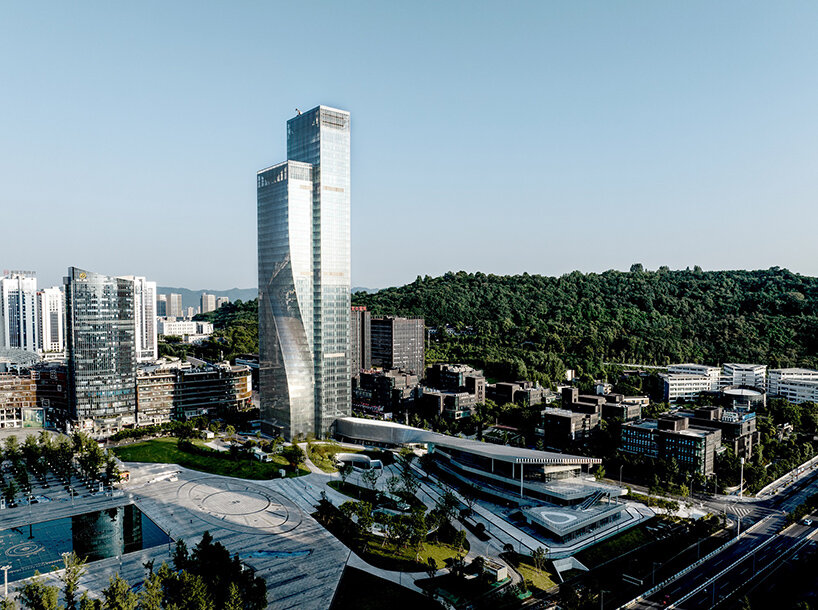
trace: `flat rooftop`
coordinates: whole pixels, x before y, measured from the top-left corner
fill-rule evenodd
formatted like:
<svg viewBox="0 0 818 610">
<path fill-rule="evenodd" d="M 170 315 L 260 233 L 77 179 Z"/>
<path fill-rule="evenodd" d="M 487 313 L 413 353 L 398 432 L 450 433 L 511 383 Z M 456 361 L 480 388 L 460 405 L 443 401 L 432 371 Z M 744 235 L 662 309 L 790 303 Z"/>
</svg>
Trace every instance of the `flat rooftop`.
<svg viewBox="0 0 818 610">
<path fill-rule="evenodd" d="M 595 458 L 486 443 L 479 441 L 445 435 L 388 421 L 348 417 L 336 419 L 336 432 L 343 436 L 365 442 L 388 443 L 396 446 L 414 443 L 434 445 L 443 448 L 449 448 L 507 462 L 574 465 L 602 463 L 599 458 Z"/>
</svg>

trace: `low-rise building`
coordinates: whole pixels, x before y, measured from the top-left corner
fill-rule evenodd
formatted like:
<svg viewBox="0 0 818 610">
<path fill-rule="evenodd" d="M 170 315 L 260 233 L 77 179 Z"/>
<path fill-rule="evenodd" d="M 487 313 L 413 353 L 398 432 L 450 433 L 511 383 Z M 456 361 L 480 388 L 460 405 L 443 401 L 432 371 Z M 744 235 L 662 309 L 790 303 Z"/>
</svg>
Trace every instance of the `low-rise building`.
<svg viewBox="0 0 818 610">
<path fill-rule="evenodd" d="M 722 430 L 707 427 L 691 426 L 688 418 L 677 415 L 663 416 L 657 420 L 646 420 L 626 423 L 621 427 L 620 450 L 629 453 L 667 460 L 674 459 L 683 468 L 709 476 L 714 470 L 716 449 L 721 445 Z"/>
<path fill-rule="evenodd" d="M 486 380 L 481 371 L 465 365 L 434 364 L 426 370 L 426 385 L 422 388 L 421 407 L 426 413 L 437 413 L 454 420 L 470 417 L 476 405 L 485 403 L 486 397 Z"/>
<path fill-rule="evenodd" d="M 525 380 L 524 381 L 508 382 L 501 382 L 486 385 L 486 398 L 493 401 L 499 405 L 514 403 L 523 406 L 533 406 L 545 403 L 547 404 L 553 401 L 556 397 L 551 391 L 534 382 Z"/>
<path fill-rule="evenodd" d="M 32 366 L 32 372 L 36 383 L 37 406 L 43 410 L 44 420 L 47 425 L 65 429 L 68 422 L 69 405 L 68 368 L 66 364 L 55 362 L 42 362 Z"/>
<path fill-rule="evenodd" d="M 693 400 L 703 393 L 715 391 L 718 389 L 718 381 L 715 386 L 710 376 L 681 373 L 668 373 L 659 375 L 663 382 L 664 388 L 663 399 L 668 402 L 685 401 L 689 401 Z"/>
<path fill-rule="evenodd" d="M 739 386 L 764 389 L 766 386 L 766 380 L 767 366 L 758 364 L 724 363 L 721 381 L 721 386 Z"/>
<path fill-rule="evenodd" d="M 414 410 L 416 401 L 421 394 L 418 376 L 398 370 L 370 370 L 363 371 L 357 376 L 352 378 L 352 406 L 354 411 L 391 419 L 395 413 L 407 413 Z"/>
<path fill-rule="evenodd" d="M 176 336 L 184 338 L 188 342 L 193 343 L 204 339 L 212 335 L 214 331 L 214 327 L 212 323 L 204 321 L 165 319 L 158 321 L 157 326 L 159 336 Z"/>
<path fill-rule="evenodd" d="M 0 373 L 0 428 L 42 427 L 44 422 L 43 410 L 38 408 L 37 401 L 35 372 L 23 371 L 19 373 Z"/>
<path fill-rule="evenodd" d="M 696 409 L 691 412 L 678 411 L 677 415 L 687 417 L 692 425 L 701 428 L 713 428 L 721 430 L 722 434 L 721 441 L 722 445 L 731 447 L 736 456 L 748 459 L 752 458 L 754 447 L 760 442 L 760 433 L 756 428 L 756 413 L 742 410 L 726 409 L 714 406 L 709 406 Z"/>
<path fill-rule="evenodd" d="M 421 409 L 425 415 L 441 415 L 451 420 L 457 420 L 470 417 L 478 403 L 476 395 L 465 391 L 459 392 L 422 388 L 421 399 Z"/>
<path fill-rule="evenodd" d="M 594 430 L 598 427 L 601 418 L 600 411 L 584 412 L 561 408 L 547 407 L 542 412 L 541 428 L 535 431 L 542 435 L 545 446 L 551 448 L 562 449 L 577 445 L 584 445 L 588 443 Z"/>
<path fill-rule="evenodd" d="M 243 366 L 234 366 L 225 363 L 193 367 L 180 366 L 175 368 L 155 367 L 142 367 L 137 377 L 137 426 L 158 424 L 173 420 L 185 420 L 201 415 L 216 416 L 229 411 L 244 410 L 251 407 L 252 387 L 250 368 Z"/>
<path fill-rule="evenodd" d="M 565 542 L 590 537 L 602 526 L 621 519 L 627 505 L 613 500 L 624 492 L 616 486 L 602 484 L 582 474 L 583 469 L 601 463 L 600 459 L 561 453 L 556 453 L 481 442 L 442 434 L 389 422 L 346 417 L 337 419 L 335 433 L 339 440 L 388 447 L 426 445 L 437 473 L 459 485 L 479 488 L 481 494 L 502 505 L 519 506 L 524 519 L 549 539 Z"/>
<path fill-rule="evenodd" d="M 789 368 L 785 369 L 772 369 L 768 371 L 767 388 L 767 394 L 771 397 L 784 398 L 794 403 L 809 402 L 818 402 L 818 371 L 801 368 Z"/>
</svg>

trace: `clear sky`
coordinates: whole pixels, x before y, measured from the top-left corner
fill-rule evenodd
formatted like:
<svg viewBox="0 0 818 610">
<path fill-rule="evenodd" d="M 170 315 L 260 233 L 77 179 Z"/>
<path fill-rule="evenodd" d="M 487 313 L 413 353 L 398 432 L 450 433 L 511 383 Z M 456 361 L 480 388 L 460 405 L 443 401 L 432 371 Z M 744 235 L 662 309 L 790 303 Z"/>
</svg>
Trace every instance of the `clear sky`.
<svg viewBox="0 0 818 610">
<path fill-rule="evenodd" d="M 255 171 L 285 159 L 285 120 L 322 102 L 352 112 L 352 281 L 355 286 L 384 287 L 451 270 L 558 275 L 573 270 L 602 271 L 641 262 L 647 267 L 764 268 L 776 265 L 818 276 L 818 2 L 325 2 L 11 2 L 0 2 L 0 269 L 35 269 L 42 285 L 59 283 L 69 264 L 105 273 L 145 275 L 163 285 L 221 289 L 256 286 Z"/>
</svg>

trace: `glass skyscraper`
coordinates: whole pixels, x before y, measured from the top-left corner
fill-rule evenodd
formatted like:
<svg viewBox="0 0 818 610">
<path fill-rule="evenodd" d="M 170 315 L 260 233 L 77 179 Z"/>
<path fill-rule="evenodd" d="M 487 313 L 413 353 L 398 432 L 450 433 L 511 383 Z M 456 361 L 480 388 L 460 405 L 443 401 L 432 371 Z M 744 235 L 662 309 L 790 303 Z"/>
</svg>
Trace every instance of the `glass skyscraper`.
<svg viewBox="0 0 818 610">
<path fill-rule="evenodd" d="M 287 161 L 258 172 L 259 321 L 261 414 L 266 432 L 280 432 L 288 439 L 314 434 L 319 437 L 329 436 L 334 419 L 351 413 L 349 348 L 350 334 L 350 114 L 344 111 L 320 106 L 287 121 Z"/>
<path fill-rule="evenodd" d="M 66 289 L 66 335 L 69 375 L 70 418 L 75 425 L 93 434 L 108 434 L 135 423 L 136 397 L 136 356 L 134 283 L 126 279 L 106 276 L 71 267 L 64 282 Z"/>
</svg>

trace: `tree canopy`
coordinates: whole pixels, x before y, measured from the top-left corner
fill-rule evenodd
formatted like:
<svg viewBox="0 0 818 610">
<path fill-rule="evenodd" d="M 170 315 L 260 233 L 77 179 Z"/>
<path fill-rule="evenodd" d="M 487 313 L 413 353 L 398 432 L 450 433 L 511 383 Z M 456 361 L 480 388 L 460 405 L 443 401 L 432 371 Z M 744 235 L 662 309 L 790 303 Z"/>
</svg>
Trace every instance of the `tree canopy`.
<svg viewBox="0 0 818 610">
<path fill-rule="evenodd" d="M 375 315 L 423 316 L 431 332 L 427 361 L 465 361 L 485 368 L 489 376 L 557 380 L 566 366 L 597 375 L 604 361 L 661 365 L 689 361 L 718 364 L 727 361 L 761 362 L 773 366 L 818 366 L 818 278 L 806 277 L 778 268 L 755 271 L 670 270 L 665 267 L 653 272 L 634 264 L 630 272 L 608 271 L 601 274 L 574 272 L 558 277 L 531 275 L 503 276 L 458 272 L 435 278 L 427 276 L 404 286 L 353 295 L 353 305 L 365 306 Z"/>
</svg>

